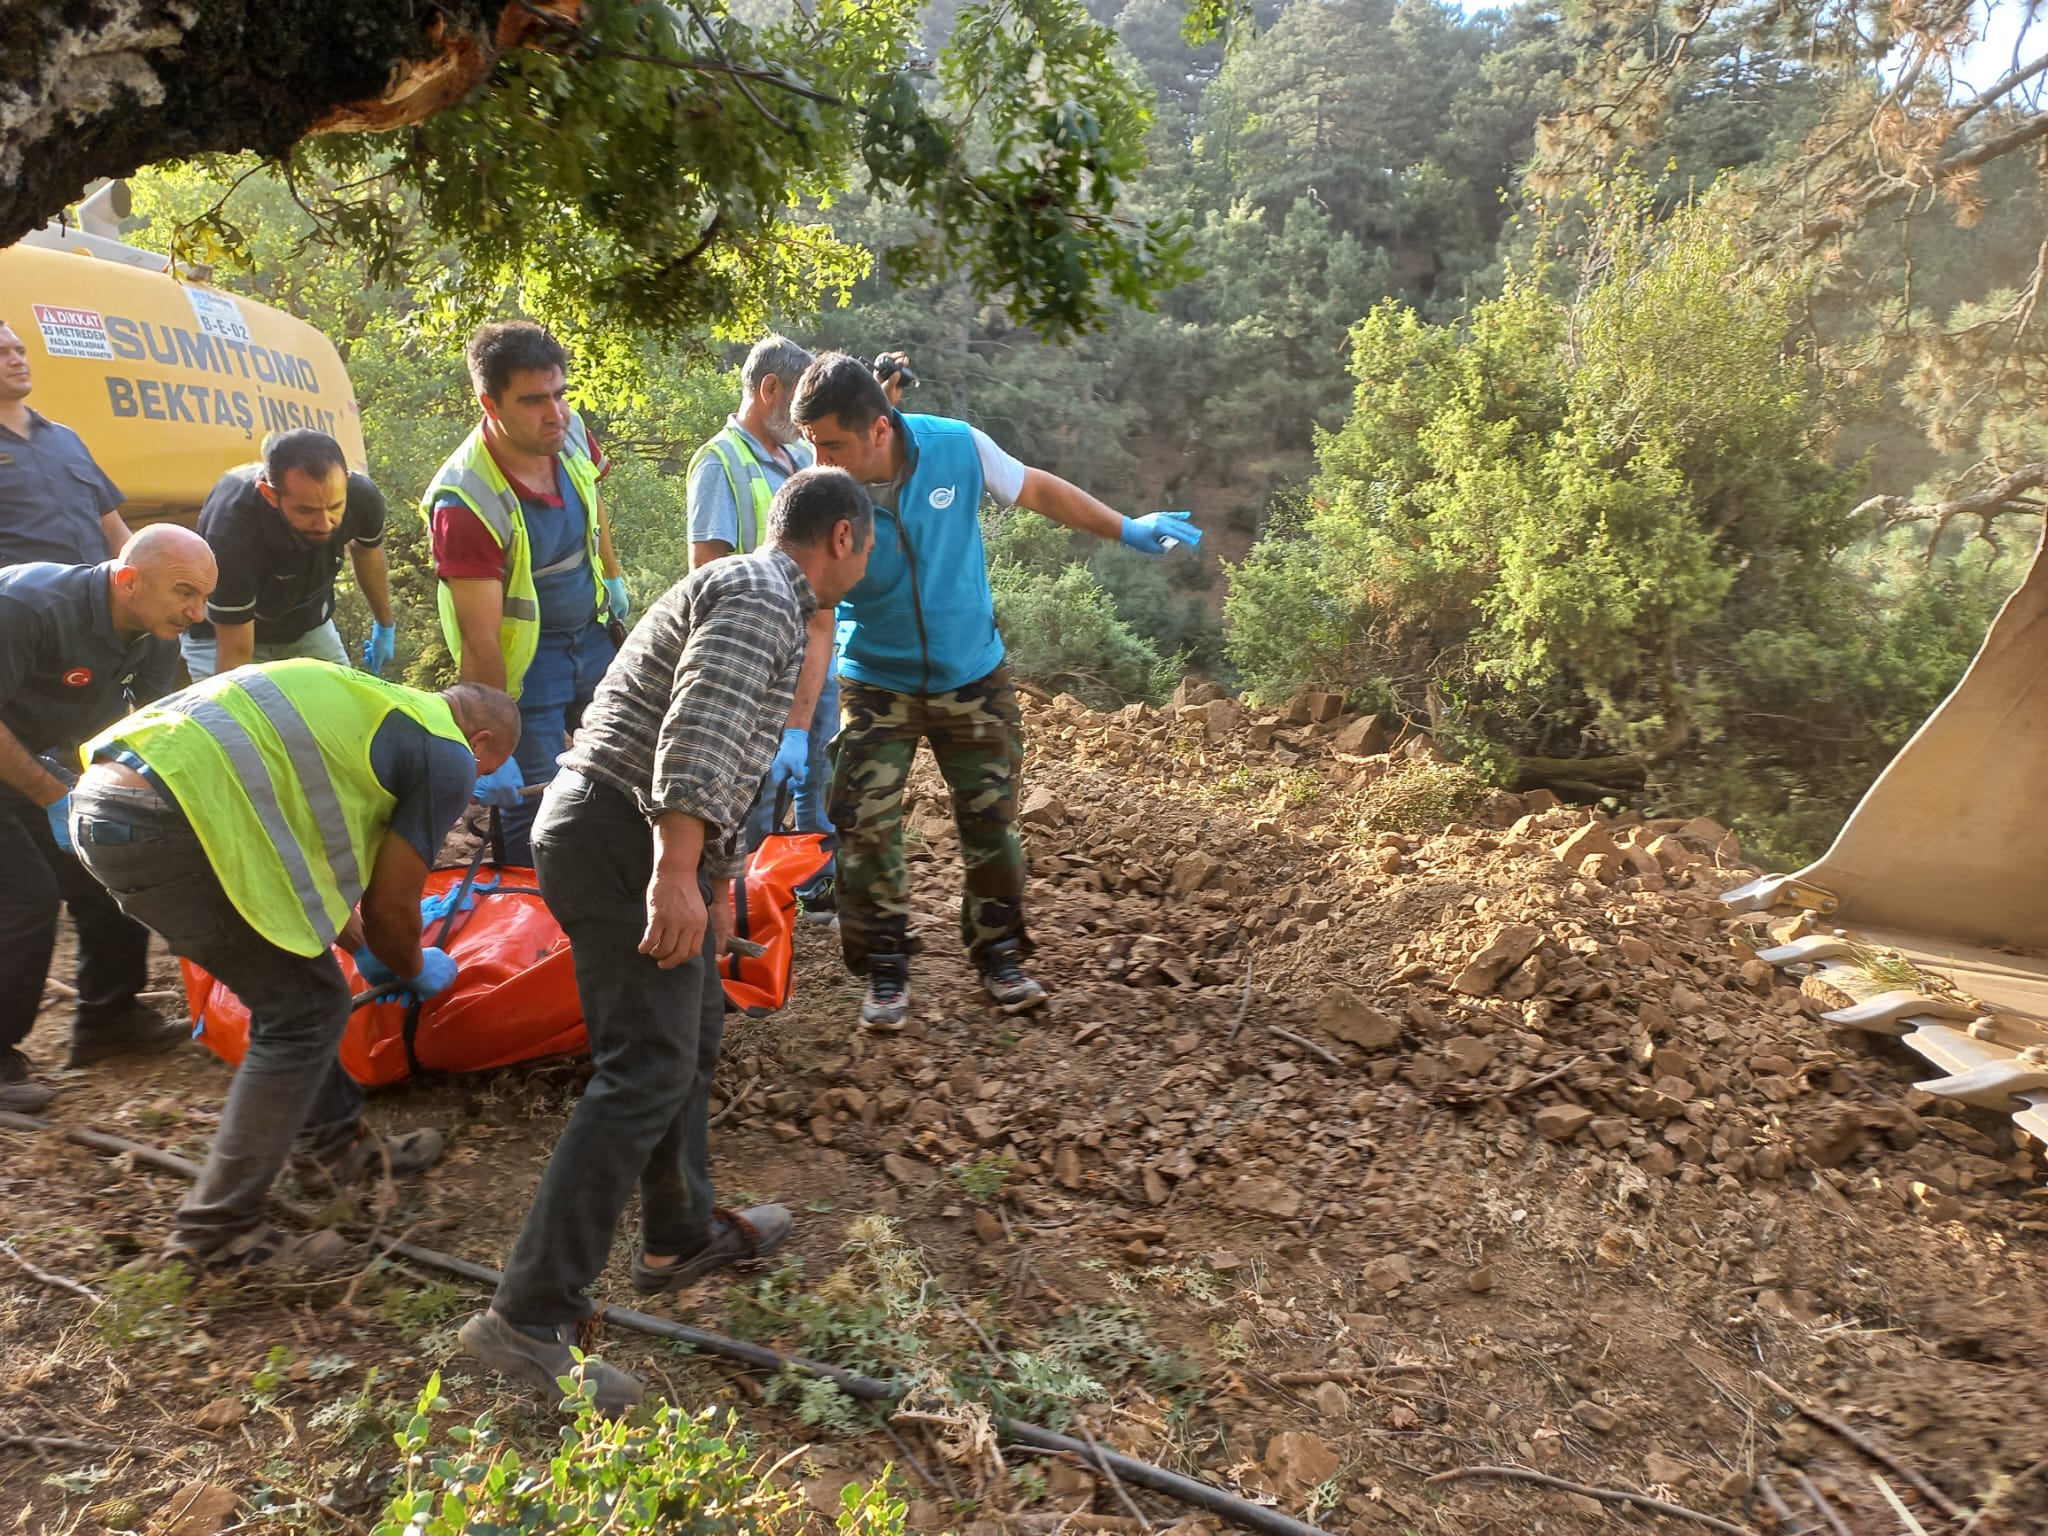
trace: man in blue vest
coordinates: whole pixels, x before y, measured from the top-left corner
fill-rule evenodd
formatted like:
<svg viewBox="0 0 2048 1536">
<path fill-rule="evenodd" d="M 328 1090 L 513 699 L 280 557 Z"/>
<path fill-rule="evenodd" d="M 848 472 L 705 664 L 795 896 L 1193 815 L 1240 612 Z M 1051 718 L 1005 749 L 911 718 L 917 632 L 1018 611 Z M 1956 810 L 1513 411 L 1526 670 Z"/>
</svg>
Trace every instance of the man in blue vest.
<svg viewBox="0 0 2048 1536">
<path fill-rule="evenodd" d="M 700 447 L 690 462 L 687 497 L 692 569 L 733 553 L 751 553 L 767 542 L 767 509 L 774 494 L 789 477 L 812 463 L 812 454 L 788 414 L 797 382 L 812 360 L 812 353 L 787 338 L 771 334 L 755 344 L 741 368 L 741 407 L 710 440 Z M 838 728 L 839 694 L 831 669 L 832 620 L 828 609 L 817 614 L 789 723 L 745 825 L 749 850 L 774 829 L 775 810 L 784 793 L 792 795 L 798 832 L 830 832 L 824 798 L 830 763 L 825 748 Z"/>
<path fill-rule="evenodd" d="M 566 739 L 617 651 L 609 626 L 630 618 L 628 596 L 597 487 L 609 467 L 601 448 L 567 400 L 567 353 L 553 337 L 531 321 L 486 324 L 473 335 L 466 356 L 483 419 L 438 471 L 421 504 L 429 524 L 443 630 L 462 679 L 504 690 L 519 702 L 523 730 L 515 759 L 477 784 L 478 799 L 502 808 L 506 859 L 531 864 L 529 833 L 540 800 L 521 790 L 551 780 Z"/>
<path fill-rule="evenodd" d="M 843 954 L 850 969 L 869 980 L 862 1020 L 876 1029 L 901 1029 L 908 1007 L 908 874 L 901 855 L 902 792 L 920 739 L 927 742 L 951 793 L 965 873 L 960 935 L 990 997 L 1009 1012 L 1021 1012 L 1043 1003 L 1046 993 L 1020 966 L 1028 947 L 1023 914 L 1024 862 L 1014 823 L 1022 750 L 1021 718 L 995 617 L 979 518 L 983 495 L 1037 512 L 1057 523 L 1160 556 L 1201 536 L 1183 515 L 1163 512 L 1129 519 L 1059 476 L 1023 464 L 965 422 L 892 410 L 872 368 L 850 357 L 828 353 L 814 361 L 798 385 L 791 413 L 822 465 L 846 469 L 865 484 L 877 510 L 875 544 L 866 575 L 838 607 L 840 624 L 851 623 L 839 669 L 845 722 L 835 744 L 829 808 L 840 835 L 838 897 Z"/>
</svg>

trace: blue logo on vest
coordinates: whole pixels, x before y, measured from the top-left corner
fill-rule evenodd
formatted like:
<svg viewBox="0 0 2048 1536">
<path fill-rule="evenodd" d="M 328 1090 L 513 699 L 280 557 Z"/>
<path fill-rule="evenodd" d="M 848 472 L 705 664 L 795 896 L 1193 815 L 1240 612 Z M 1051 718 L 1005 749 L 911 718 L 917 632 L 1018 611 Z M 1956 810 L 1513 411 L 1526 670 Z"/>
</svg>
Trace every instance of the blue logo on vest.
<svg viewBox="0 0 2048 1536">
<path fill-rule="evenodd" d="M 948 485 L 935 487 L 929 494 L 928 501 L 931 507 L 938 510 L 944 510 L 953 504 L 956 494 L 955 487 Z"/>
</svg>

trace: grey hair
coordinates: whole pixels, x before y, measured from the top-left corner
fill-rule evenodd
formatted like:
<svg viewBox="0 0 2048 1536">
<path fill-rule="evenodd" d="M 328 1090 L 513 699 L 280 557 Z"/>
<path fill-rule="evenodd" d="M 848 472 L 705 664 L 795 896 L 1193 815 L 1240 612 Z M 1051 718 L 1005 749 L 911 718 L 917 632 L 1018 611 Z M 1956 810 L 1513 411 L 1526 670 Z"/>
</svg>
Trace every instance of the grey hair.
<svg viewBox="0 0 2048 1536">
<path fill-rule="evenodd" d="M 742 406 L 752 399 L 763 381 L 771 375 L 781 380 L 786 394 L 793 393 L 796 383 L 813 359 L 809 351 L 793 341 L 778 334 L 771 334 L 755 344 L 748 354 L 741 371 Z"/>
</svg>

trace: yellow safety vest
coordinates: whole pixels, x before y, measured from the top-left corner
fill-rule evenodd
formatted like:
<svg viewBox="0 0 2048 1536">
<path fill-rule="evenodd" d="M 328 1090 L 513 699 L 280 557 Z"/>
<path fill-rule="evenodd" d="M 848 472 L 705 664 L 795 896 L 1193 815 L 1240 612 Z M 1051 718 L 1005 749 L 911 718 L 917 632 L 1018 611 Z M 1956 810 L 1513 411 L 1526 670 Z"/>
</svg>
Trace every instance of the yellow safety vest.
<svg viewBox="0 0 2048 1536">
<path fill-rule="evenodd" d="M 396 801 L 369 765 L 372 738 L 389 715 L 403 713 L 436 736 L 467 745 L 444 700 L 362 672 L 309 658 L 239 667 L 166 697 L 111 726 L 83 748 L 85 758 L 122 746 L 145 762 L 183 809 L 228 897 L 249 925 L 273 944 L 297 955 L 316 956 L 328 949 L 362 895 Z"/>
<path fill-rule="evenodd" d="M 691 479 L 709 455 L 718 458 L 733 497 L 736 511 L 737 553 L 747 553 L 766 543 L 768 510 L 773 494 L 766 466 L 759 461 L 750 445 L 729 422 L 694 454 L 686 472 Z M 806 467 L 805 454 L 792 447 L 790 455 L 799 468 Z M 748 537 L 748 514 L 751 510 L 752 534 L 751 543 Z"/>
<path fill-rule="evenodd" d="M 506 691 L 516 698 L 537 648 L 540 629 L 536 580 L 588 564 L 595 601 L 601 611 L 606 605 L 599 545 L 597 469 L 590 454 L 588 432 L 579 413 L 572 414 L 562 460 L 585 509 L 588 547 L 541 570 L 532 569 L 530 547 L 520 500 L 484 442 L 482 425 L 478 426 L 440 467 L 419 506 L 430 527 L 434 507 L 451 495 L 469 507 L 510 556 L 499 639 L 505 665 Z M 462 656 L 462 641 L 449 586 L 437 581 L 438 607 L 444 637 L 459 668 Z"/>
</svg>

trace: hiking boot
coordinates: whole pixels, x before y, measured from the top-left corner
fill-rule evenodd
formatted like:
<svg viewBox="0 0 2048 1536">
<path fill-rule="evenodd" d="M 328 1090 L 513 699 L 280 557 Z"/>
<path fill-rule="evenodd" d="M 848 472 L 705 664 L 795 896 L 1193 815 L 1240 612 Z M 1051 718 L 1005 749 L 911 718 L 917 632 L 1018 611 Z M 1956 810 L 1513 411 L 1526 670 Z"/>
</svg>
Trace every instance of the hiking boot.
<svg viewBox="0 0 2048 1536">
<path fill-rule="evenodd" d="M 298 1271 L 320 1271 L 335 1267 L 347 1254 L 351 1244 L 337 1232 L 325 1229 L 306 1233 L 291 1233 L 272 1225 L 262 1224 L 200 1248 L 172 1237 L 161 1250 L 123 1267 L 131 1271 L 158 1269 L 178 1262 L 195 1271 L 215 1275 L 239 1273 L 258 1268 Z"/>
<path fill-rule="evenodd" d="M 829 872 L 818 877 L 809 885 L 796 891 L 798 915 L 802 921 L 815 925 L 828 926 L 835 922 L 837 917 L 835 879 Z"/>
<path fill-rule="evenodd" d="M 102 1020 L 74 1019 L 67 1068 L 80 1068 L 112 1056 L 124 1054 L 152 1055 L 170 1051 L 190 1038 L 191 1030 L 185 1023 L 171 1021 L 154 1008 L 136 1001 L 114 1016 Z"/>
<path fill-rule="evenodd" d="M 1032 1010 L 1047 1001 L 1048 995 L 1042 986 L 1022 970 L 1019 940 L 1011 938 L 988 945 L 979 959 L 978 967 L 982 984 L 989 995 L 1005 1012 L 1014 1014 Z"/>
<path fill-rule="evenodd" d="M 29 1082 L 34 1065 L 17 1047 L 0 1047 L 0 1084 L 16 1084 Z"/>
<path fill-rule="evenodd" d="M 55 1089 L 33 1082 L 0 1082 L 0 1112 L 28 1115 L 38 1114 L 54 1100 L 58 1093 Z"/>
<path fill-rule="evenodd" d="M 714 1208 L 711 1237 L 704 1247 L 667 1265 L 649 1265 L 644 1254 L 636 1254 L 631 1267 L 634 1288 L 644 1295 L 678 1289 L 717 1269 L 764 1257 L 786 1244 L 793 1226 L 793 1214 L 781 1204 L 764 1204 L 739 1212 L 722 1207 Z"/>
<path fill-rule="evenodd" d="M 909 1006 L 909 964 L 907 956 L 899 954 L 876 954 L 868 956 L 868 985 L 861 1009 L 862 1022 L 878 1032 L 894 1032 L 903 1029 Z"/>
<path fill-rule="evenodd" d="M 324 1182 L 338 1189 L 366 1180 L 417 1174 L 434 1165 L 444 1152 L 445 1138 L 440 1129 L 422 1128 L 386 1137 L 376 1136 L 365 1125 L 342 1151 L 328 1154 L 294 1154 L 293 1165 L 302 1181 Z"/>
<path fill-rule="evenodd" d="M 465 1352 L 489 1368 L 528 1383 L 559 1403 L 564 1397 L 559 1378 L 572 1377 L 592 1388 L 597 1410 L 611 1417 L 622 1413 L 641 1402 L 645 1388 L 638 1378 L 588 1355 L 579 1365 L 571 1350 L 586 1349 L 595 1342 L 595 1318 L 586 1320 L 586 1325 L 566 1324 L 556 1327 L 516 1326 L 491 1309 L 473 1315 L 461 1327 L 457 1335 Z"/>
</svg>

